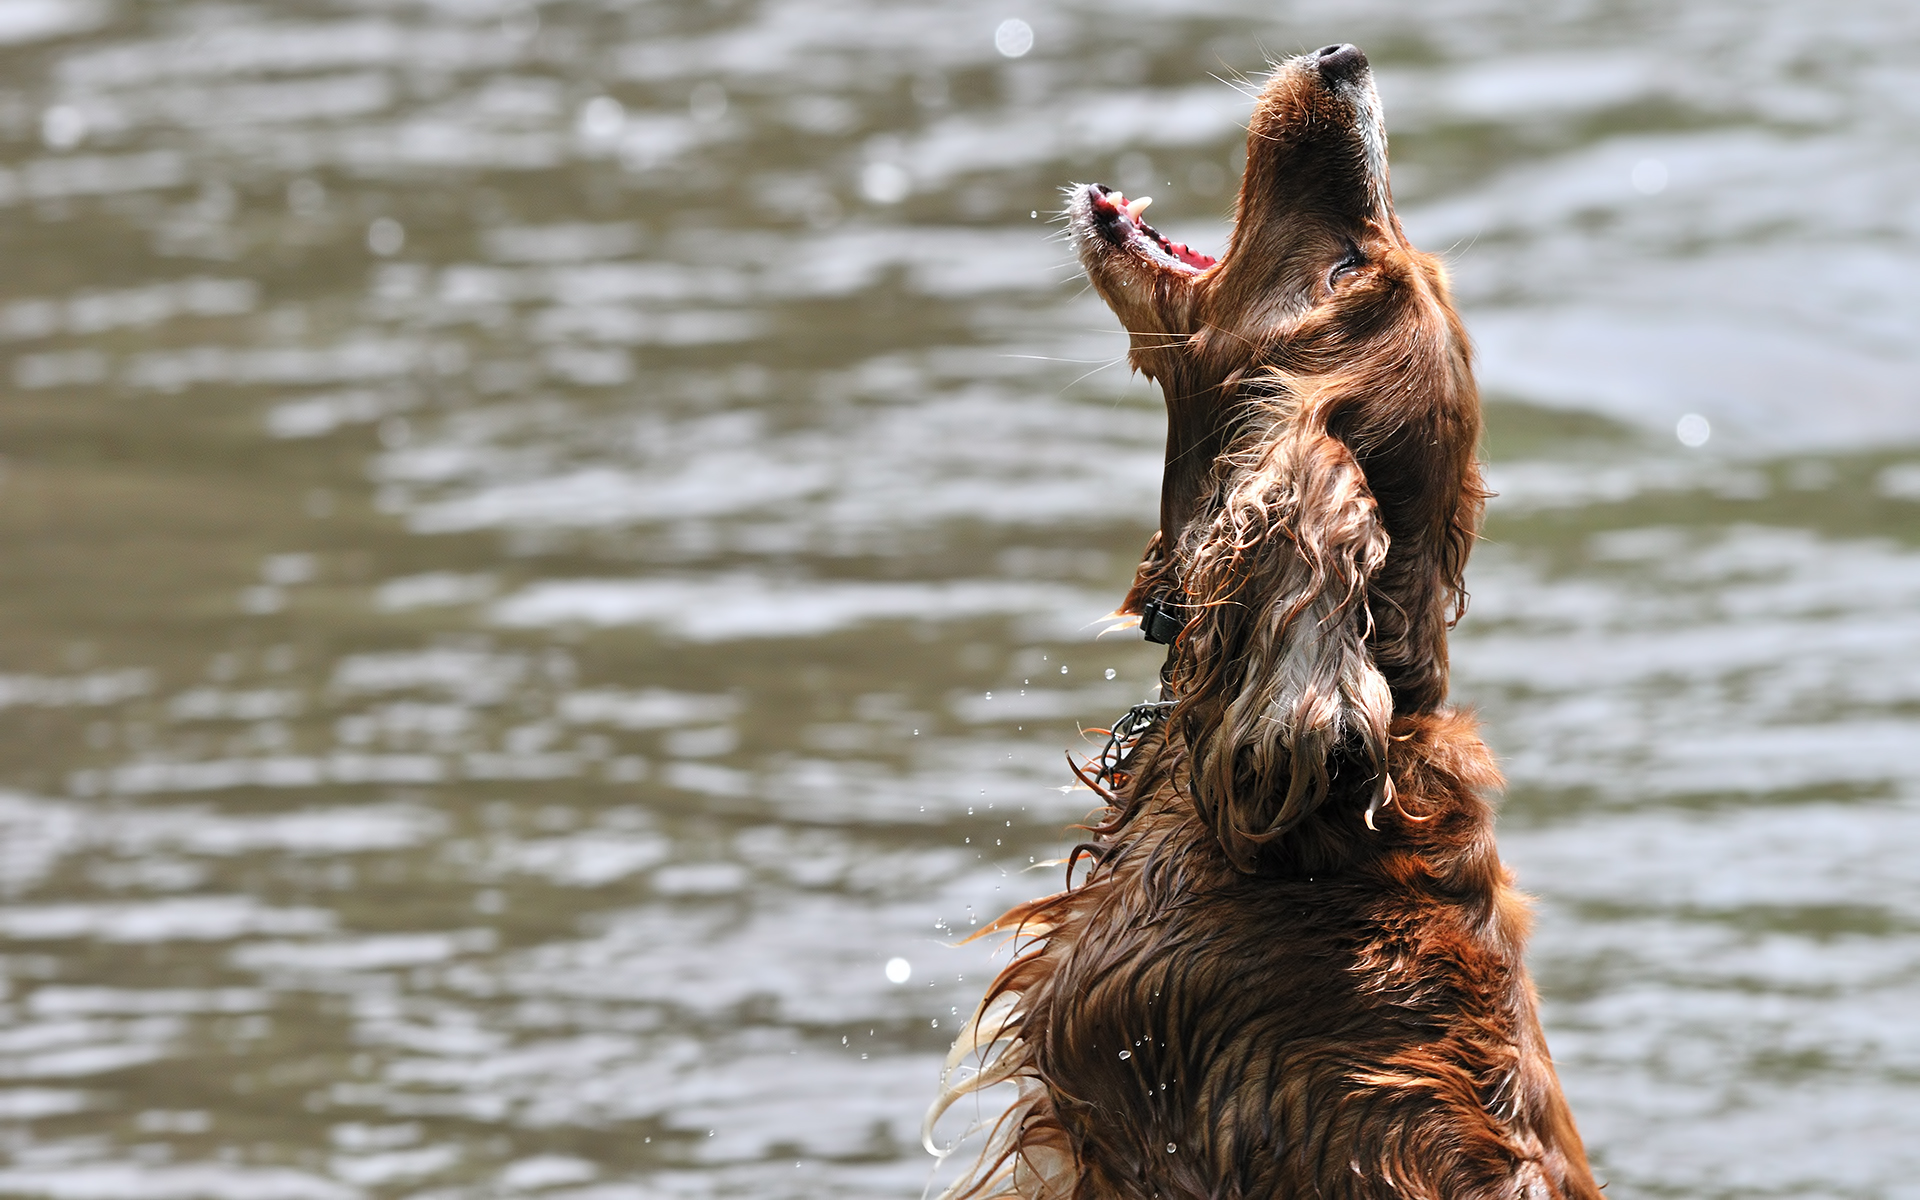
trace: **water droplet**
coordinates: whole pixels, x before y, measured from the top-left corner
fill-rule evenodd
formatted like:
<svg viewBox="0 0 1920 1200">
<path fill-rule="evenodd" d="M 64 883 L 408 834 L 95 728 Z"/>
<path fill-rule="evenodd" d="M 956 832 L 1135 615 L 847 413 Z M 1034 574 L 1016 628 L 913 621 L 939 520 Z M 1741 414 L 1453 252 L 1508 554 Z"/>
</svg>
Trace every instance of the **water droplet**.
<svg viewBox="0 0 1920 1200">
<path fill-rule="evenodd" d="M 611 96 L 597 96 L 588 101 L 580 108 L 576 121 L 576 129 L 581 139 L 600 145 L 609 146 L 618 139 L 626 127 L 627 115 L 622 103 Z"/>
<path fill-rule="evenodd" d="M 58 150 L 69 150 L 80 144 L 88 132 L 89 122 L 85 115 L 77 109 L 69 106 L 56 106 L 43 113 L 41 121 L 42 138 L 49 147 Z"/>
<path fill-rule="evenodd" d="M 1177 1144 L 1173 1142 L 1169 1142 L 1166 1146 L 1166 1151 L 1171 1154 L 1177 1152 Z"/>
<path fill-rule="evenodd" d="M 912 967 L 909 961 L 903 957 L 893 957 L 888 960 L 884 969 L 887 980 L 896 985 L 906 983 L 911 976 Z"/>
<path fill-rule="evenodd" d="M 1711 427 L 1706 417 L 1696 413 L 1689 413 L 1680 418 L 1676 426 L 1676 437 L 1683 445 L 1693 448 L 1701 447 L 1710 439 Z"/>
<path fill-rule="evenodd" d="M 1030 213 L 1030 219 L 1037 219 L 1037 210 L 1031 210 Z"/>
<path fill-rule="evenodd" d="M 1034 31 L 1028 23 L 1017 18 L 1010 18 L 1000 23 L 994 33 L 995 48 L 1003 57 L 1019 58 L 1031 51 L 1034 41 Z"/>
<path fill-rule="evenodd" d="M 1130 1059 L 1132 1056 L 1130 1050 L 1122 1050 L 1117 1054 L 1122 1061 Z"/>
<path fill-rule="evenodd" d="M 905 169 L 895 163 L 880 161 L 868 164 L 862 172 L 860 182 L 861 191 L 867 199 L 880 204 L 894 204 L 906 198 L 913 186 L 911 177 Z"/>
<path fill-rule="evenodd" d="M 404 247 L 406 233 L 400 222 L 388 217 L 380 217 L 370 223 L 367 234 L 367 243 L 370 250 L 379 257 L 389 257 L 397 253 Z"/>
<path fill-rule="evenodd" d="M 985 700 L 992 700 L 992 692 L 988 690 L 985 694 Z"/>
<path fill-rule="evenodd" d="M 1112 680 L 1116 678 L 1117 673 L 1114 668 L 1107 668 L 1104 673 L 1105 678 L 1108 680 Z"/>
<path fill-rule="evenodd" d="M 730 101 L 722 85 L 712 81 L 703 81 L 693 89 L 689 98 L 689 110 L 694 119 L 704 124 L 716 123 L 725 116 Z"/>
<path fill-rule="evenodd" d="M 848 1037 L 843 1034 L 842 1041 L 842 1045 L 844 1046 L 848 1044 Z"/>
<path fill-rule="evenodd" d="M 934 1019 L 930 1021 L 931 1027 L 936 1029 L 940 1027 L 937 1019 Z"/>
<path fill-rule="evenodd" d="M 1068 666 L 1063 664 L 1060 668 L 1060 673 L 1063 675 L 1069 674 L 1069 670 Z"/>
</svg>

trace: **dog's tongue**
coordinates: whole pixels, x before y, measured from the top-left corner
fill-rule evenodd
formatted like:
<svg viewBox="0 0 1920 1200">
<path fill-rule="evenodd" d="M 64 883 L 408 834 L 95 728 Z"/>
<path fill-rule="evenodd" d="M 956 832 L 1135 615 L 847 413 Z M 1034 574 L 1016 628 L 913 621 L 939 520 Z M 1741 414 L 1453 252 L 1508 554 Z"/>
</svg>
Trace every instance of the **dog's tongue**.
<svg viewBox="0 0 1920 1200">
<path fill-rule="evenodd" d="M 1168 249 L 1177 257 L 1189 265 L 1203 270 L 1213 266 L 1217 261 L 1215 257 L 1193 250 L 1184 243 L 1169 243 Z"/>
</svg>

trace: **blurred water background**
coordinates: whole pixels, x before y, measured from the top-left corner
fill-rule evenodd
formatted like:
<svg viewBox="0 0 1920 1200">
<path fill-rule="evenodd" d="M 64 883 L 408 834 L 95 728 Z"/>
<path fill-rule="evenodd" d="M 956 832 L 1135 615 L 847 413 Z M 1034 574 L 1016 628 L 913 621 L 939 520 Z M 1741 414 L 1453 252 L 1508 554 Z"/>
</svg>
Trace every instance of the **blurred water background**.
<svg viewBox="0 0 1920 1200">
<path fill-rule="evenodd" d="M 1148 692 L 1158 655 L 1130 634 L 1096 641 L 1155 513 L 1162 414 L 1048 223 L 1060 184 L 1095 178 L 1156 198 L 1160 226 L 1207 249 L 1223 239 L 1247 100 L 1228 84 L 1272 56 L 1353 39 L 1376 63 L 1404 220 L 1418 244 L 1448 253 L 1482 356 L 1495 501 L 1456 646 L 1458 698 L 1478 707 L 1511 777 L 1502 845 L 1540 905 L 1533 959 L 1567 1090 L 1613 1197 L 1920 1197 L 1920 288 L 1920 11 L 1907 0 L 1444 0 L 1432 2 L 713 0 L 709 3 L 0 0 L 0 1194 L 84 1200 L 917 1196 L 931 1171 L 915 1134 L 949 1036 L 992 970 L 987 947 L 948 944 L 1010 901 L 1048 890 L 1086 796 L 1063 793 L 1062 750 Z"/>
</svg>

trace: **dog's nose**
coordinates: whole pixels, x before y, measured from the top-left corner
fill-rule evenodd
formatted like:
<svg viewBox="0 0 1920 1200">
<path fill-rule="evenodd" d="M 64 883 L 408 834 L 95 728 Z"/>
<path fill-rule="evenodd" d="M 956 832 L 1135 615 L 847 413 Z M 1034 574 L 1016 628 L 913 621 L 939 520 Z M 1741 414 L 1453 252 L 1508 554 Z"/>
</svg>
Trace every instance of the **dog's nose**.
<svg viewBox="0 0 1920 1200">
<path fill-rule="evenodd" d="M 1325 46 L 1313 53 L 1315 64 L 1325 80 L 1331 84 L 1354 78 L 1368 67 L 1368 59 L 1358 47 L 1348 43 Z"/>
</svg>

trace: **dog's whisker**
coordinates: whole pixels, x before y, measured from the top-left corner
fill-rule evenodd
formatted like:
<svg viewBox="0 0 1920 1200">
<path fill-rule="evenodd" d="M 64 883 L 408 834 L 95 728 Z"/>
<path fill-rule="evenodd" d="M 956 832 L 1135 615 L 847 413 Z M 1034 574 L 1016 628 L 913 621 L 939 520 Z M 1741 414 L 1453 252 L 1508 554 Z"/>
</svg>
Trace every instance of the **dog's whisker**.
<svg viewBox="0 0 1920 1200">
<path fill-rule="evenodd" d="M 1125 363 L 1126 359 L 1124 355 L 1106 361 L 1095 366 L 1075 378 L 1059 389 L 1055 394 L 1063 394 L 1085 380 L 1102 371 Z"/>
<path fill-rule="evenodd" d="M 1014 359 L 1053 362 L 1077 365 L 1085 365 L 1091 363 L 1097 363 L 1101 366 L 1108 366 L 1122 359 L 1094 360 L 1072 359 L 1054 356 L 1028 354 L 1002 353 L 996 357 L 1007 359 Z"/>
</svg>

